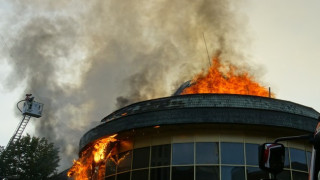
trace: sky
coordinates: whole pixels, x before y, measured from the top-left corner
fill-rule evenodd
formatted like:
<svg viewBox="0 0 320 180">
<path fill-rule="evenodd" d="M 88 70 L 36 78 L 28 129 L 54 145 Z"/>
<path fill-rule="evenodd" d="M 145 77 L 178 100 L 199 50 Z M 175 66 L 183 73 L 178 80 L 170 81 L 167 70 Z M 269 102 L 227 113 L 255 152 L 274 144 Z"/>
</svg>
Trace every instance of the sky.
<svg viewBox="0 0 320 180">
<path fill-rule="evenodd" d="M 319 79 L 320 75 L 320 23 L 319 19 L 320 15 L 320 1 L 316 0 L 303 1 L 299 0 L 270 0 L 266 1 L 250 0 L 244 0 L 237 8 L 241 17 L 239 17 L 246 26 L 246 32 L 245 36 L 247 40 L 245 47 L 250 60 L 246 62 L 258 72 L 259 81 L 269 86 L 278 99 L 290 101 L 314 108 L 315 110 L 320 111 L 320 83 Z M 1 115 L 0 124 L 0 145 L 5 147 L 22 117 L 19 113 L 16 107 L 16 103 L 20 100 L 24 98 L 25 94 L 31 92 L 25 92 L 28 81 L 19 81 L 8 88 L 7 79 L 11 74 L 13 67 L 8 61 L 0 61 L 0 111 Z M 14 27 L 16 22 L 9 18 L 5 18 L 12 16 L 12 8 L 7 1 L 0 0 L 0 29 L 4 29 L 9 23 Z M 7 38 L 7 33 L 0 33 L 0 42 L 1 53 L 6 53 L 10 47 L 10 38 Z M 24 133 L 35 134 L 35 125 L 44 119 L 40 119 L 32 118 Z M 92 126 L 97 125 L 99 120 L 112 111 L 103 112 L 103 108 L 98 108 L 99 116 L 94 116 L 93 122 Z M 124 63 L 113 67 L 114 71 L 124 71 L 122 65 L 129 65 Z M 77 74 L 70 68 L 70 72 L 66 71 L 66 75 Z M 118 90 L 110 89 L 113 93 Z M 68 81 L 67 75 L 64 81 Z M 36 100 L 41 102 L 41 98 Z M 29 63 L 27 61 L 20 63 Z M 111 101 L 105 101 L 106 104 Z M 19 39 L 19 35 L 15 38 Z M 111 82 L 109 86 L 113 86 Z"/>
<path fill-rule="evenodd" d="M 318 18 L 320 14 L 318 10 L 320 6 L 320 2 L 315 0 L 306 2 L 298 1 L 251 1 L 246 9 L 249 17 L 249 25 L 251 29 L 252 45 L 252 53 L 254 61 L 262 65 L 266 71 L 264 78 L 264 82 L 269 82 L 278 99 L 288 100 L 308 106 L 320 112 L 320 88 L 319 81 L 320 73 L 318 69 L 320 62 L 319 60 L 320 56 L 320 33 L 320 22 Z"/>
</svg>

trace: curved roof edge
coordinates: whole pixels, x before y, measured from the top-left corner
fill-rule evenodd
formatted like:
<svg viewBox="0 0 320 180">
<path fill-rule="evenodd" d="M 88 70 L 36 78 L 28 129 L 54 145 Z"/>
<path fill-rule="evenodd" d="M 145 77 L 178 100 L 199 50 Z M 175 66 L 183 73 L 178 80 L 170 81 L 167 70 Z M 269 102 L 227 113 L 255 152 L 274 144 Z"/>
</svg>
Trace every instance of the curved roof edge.
<svg viewBox="0 0 320 180">
<path fill-rule="evenodd" d="M 231 95 L 201 94 L 187 95 L 151 100 L 130 105 L 115 112 L 117 114 L 127 112 L 127 114 L 116 118 L 110 121 L 101 124 L 84 134 L 80 141 L 80 151 L 87 145 L 95 140 L 105 136 L 133 129 L 148 127 L 152 127 L 158 125 L 200 124 L 218 124 L 216 123 L 232 124 L 259 125 L 281 127 L 295 129 L 309 132 L 313 132 L 318 122 L 319 113 L 311 108 L 287 101 L 253 96 Z"/>
<path fill-rule="evenodd" d="M 314 118 L 318 118 L 320 114 L 312 108 L 288 101 L 271 98 L 256 96 L 245 95 L 227 94 L 190 94 L 188 95 L 181 95 L 143 101 L 129 105 L 115 111 L 101 120 L 101 122 L 108 122 L 125 116 L 159 110 L 159 108 L 163 110 L 176 109 L 183 108 L 206 107 L 223 107 L 246 108 L 250 108 L 257 109 L 278 111 L 291 113 L 305 116 Z"/>
</svg>

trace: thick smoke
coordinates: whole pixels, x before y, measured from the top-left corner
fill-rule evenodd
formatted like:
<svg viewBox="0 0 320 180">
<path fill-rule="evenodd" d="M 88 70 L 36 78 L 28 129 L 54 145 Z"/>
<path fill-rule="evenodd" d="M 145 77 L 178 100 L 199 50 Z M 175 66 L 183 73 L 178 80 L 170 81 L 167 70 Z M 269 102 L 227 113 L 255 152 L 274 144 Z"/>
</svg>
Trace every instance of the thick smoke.
<svg viewBox="0 0 320 180">
<path fill-rule="evenodd" d="M 7 2 L 13 12 L 7 22 L 2 24 L 3 36 L 11 43 L 7 45 L 8 54 L 5 58 L 14 69 L 7 80 L 7 87 L 12 89 L 22 82 L 26 83 L 26 93 L 33 93 L 38 101 L 44 103 L 45 107 L 42 118 L 34 121 L 37 135 L 46 137 L 60 147 L 62 161 L 61 170 L 71 165 L 72 159 L 76 158 L 79 138 L 88 130 L 97 124 L 102 118 L 115 109 L 134 102 L 171 95 L 179 84 L 190 79 L 201 70 L 208 67 L 208 61 L 202 34 L 205 35 L 210 55 L 219 50 L 223 60 L 231 61 L 242 60 L 245 36 L 243 32 L 243 24 L 236 11 L 238 4 L 234 4 L 226 0 L 186 0 L 182 1 L 162 0 L 149 1 L 141 0 L 121 1 L 117 0 L 67 1 L 56 1 L 48 2 L 37 0 Z"/>
</svg>

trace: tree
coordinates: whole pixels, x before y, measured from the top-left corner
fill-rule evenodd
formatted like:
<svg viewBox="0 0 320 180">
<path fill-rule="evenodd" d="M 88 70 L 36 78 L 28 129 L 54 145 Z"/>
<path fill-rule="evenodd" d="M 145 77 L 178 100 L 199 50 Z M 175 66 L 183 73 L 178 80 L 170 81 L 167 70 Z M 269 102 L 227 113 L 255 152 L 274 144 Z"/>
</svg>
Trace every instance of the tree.
<svg viewBox="0 0 320 180">
<path fill-rule="evenodd" d="M 22 138 L 9 146 L 5 149 L 0 147 L 0 177 L 7 177 L 18 176 L 19 179 L 30 180 L 47 179 L 51 175 L 56 174 L 58 165 L 60 159 L 58 155 L 58 149 L 54 147 L 53 143 L 50 143 L 44 138 L 31 137 L 28 133 L 27 136 L 22 137 Z"/>
</svg>

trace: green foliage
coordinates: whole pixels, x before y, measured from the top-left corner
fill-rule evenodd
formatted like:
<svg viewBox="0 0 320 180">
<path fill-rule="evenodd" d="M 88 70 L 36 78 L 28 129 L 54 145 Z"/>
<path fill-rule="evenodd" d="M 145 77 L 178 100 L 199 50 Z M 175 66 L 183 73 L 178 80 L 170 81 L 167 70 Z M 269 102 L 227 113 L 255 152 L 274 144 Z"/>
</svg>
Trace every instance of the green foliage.
<svg viewBox="0 0 320 180">
<path fill-rule="evenodd" d="M 58 149 L 54 147 L 53 143 L 48 143 L 48 141 L 44 138 L 31 137 L 28 133 L 27 136 L 22 137 L 20 140 L 11 145 L 5 149 L 0 147 L 0 177 L 7 176 L 19 176 L 19 179 L 30 180 L 46 179 L 52 174 L 56 173 L 59 161 Z"/>
</svg>

